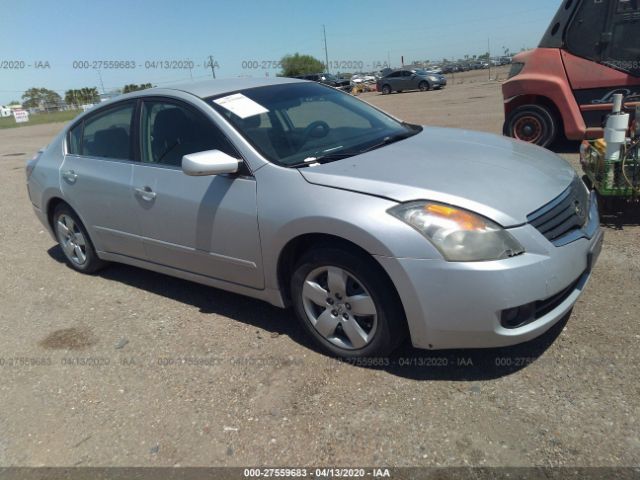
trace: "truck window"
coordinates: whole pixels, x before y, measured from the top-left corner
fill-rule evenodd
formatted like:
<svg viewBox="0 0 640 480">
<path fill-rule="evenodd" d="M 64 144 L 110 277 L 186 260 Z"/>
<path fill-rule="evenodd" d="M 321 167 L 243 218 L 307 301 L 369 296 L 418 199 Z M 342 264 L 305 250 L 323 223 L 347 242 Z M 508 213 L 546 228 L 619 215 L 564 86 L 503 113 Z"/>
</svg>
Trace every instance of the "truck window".
<svg viewBox="0 0 640 480">
<path fill-rule="evenodd" d="M 620 68 L 627 70 L 634 70 L 638 73 L 638 64 L 640 61 L 640 9 L 638 6 L 638 0 L 619 0 L 620 5 L 613 19 L 612 26 L 612 39 L 608 54 L 610 61 L 621 63 Z M 630 6 L 635 6 L 635 11 L 631 10 Z M 626 9 L 621 9 L 622 5 L 626 5 Z"/>
<path fill-rule="evenodd" d="M 567 49 L 571 54 L 592 60 L 599 61 L 601 57 L 601 45 L 602 34 L 604 33 L 608 10 L 608 2 L 603 2 L 583 1 L 577 10 L 567 30 L 566 39 L 566 45 Z"/>
<path fill-rule="evenodd" d="M 614 68 L 638 75 L 640 71 L 640 36 L 638 32 L 640 28 L 640 0 L 611 0 L 607 2 L 583 1 L 577 10 L 566 32 L 566 47 L 569 52 L 578 56 L 606 64 Z"/>
</svg>

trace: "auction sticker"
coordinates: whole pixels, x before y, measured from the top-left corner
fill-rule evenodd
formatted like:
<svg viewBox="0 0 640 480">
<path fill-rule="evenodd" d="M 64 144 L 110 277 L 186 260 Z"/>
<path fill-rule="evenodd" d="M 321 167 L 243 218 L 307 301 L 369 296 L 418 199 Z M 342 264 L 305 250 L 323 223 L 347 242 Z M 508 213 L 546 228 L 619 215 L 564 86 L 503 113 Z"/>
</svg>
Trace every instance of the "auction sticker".
<svg viewBox="0 0 640 480">
<path fill-rule="evenodd" d="M 261 105 L 240 93 L 237 93 L 214 100 L 215 103 L 230 111 L 236 115 L 243 119 L 253 116 L 265 113 L 269 111 Z"/>
</svg>

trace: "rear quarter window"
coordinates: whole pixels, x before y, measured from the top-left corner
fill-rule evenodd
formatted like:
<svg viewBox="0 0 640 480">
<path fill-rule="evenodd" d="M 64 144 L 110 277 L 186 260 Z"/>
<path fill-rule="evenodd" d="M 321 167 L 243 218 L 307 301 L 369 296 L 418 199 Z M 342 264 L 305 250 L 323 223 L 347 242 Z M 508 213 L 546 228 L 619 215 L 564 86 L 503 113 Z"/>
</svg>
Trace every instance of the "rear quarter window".
<svg viewBox="0 0 640 480">
<path fill-rule="evenodd" d="M 67 145 L 67 153 L 75 155 L 80 155 L 81 151 L 82 141 L 82 131 L 83 123 L 81 122 L 69 131 Z"/>
</svg>

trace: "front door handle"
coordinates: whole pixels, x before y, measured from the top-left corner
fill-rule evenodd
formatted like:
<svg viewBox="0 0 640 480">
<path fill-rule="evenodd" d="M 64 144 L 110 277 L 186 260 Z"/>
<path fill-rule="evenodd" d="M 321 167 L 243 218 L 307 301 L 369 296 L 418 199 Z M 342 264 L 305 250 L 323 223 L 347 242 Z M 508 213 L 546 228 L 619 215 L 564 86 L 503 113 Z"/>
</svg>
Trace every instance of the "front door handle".
<svg viewBox="0 0 640 480">
<path fill-rule="evenodd" d="M 70 183 L 75 183 L 78 177 L 78 175 L 72 170 L 68 170 L 62 173 L 62 177 Z"/>
<path fill-rule="evenodd" d="M 151 187 L 146 186 L 144 187 L 139 187 L 135 188 L 136 195 L 142 199 L 146 201 L 151 201 L 155 199 L 156 195 L 156 193 L 152 191 Z"/>
</svg>

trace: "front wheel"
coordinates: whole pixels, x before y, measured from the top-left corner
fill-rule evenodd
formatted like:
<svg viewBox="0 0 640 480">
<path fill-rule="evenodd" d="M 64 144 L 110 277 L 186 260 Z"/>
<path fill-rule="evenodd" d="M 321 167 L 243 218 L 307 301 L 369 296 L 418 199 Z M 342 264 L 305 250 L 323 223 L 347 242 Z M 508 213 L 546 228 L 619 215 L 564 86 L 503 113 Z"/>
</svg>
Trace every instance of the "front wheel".
<svg viewBox="0 0 640 480">
<path fill-rule="evenodd" d="M 431 89 L 429 83 L 425 81 L 421 81 L 423 82 L 420 82 L 419 87 L 420 91 L 427 91 Z"/>
<path fill-rule="evenodd" d="M 388 355 L 398 346 L 406 335 L 405 319 L 401 304 L 390 281 L 372 259 L 333 248 L 323 248 L 304 255 L 295 267 L 291 285 L 292 298 L 296 313 L 305 328 L 323 351 L 334 356 L 353 358 Z"/>
<path fill-rule="evenodd" d="M 547 147 L 553 143 L 556 138 L 559 127 L 559 123 L 556 117 L 548 108 L 541 105 L 525 105 L 517 108 L 509 115 L 505 122 L 503 130 L 504 135 L 544 147 Z"/>
</svg>

